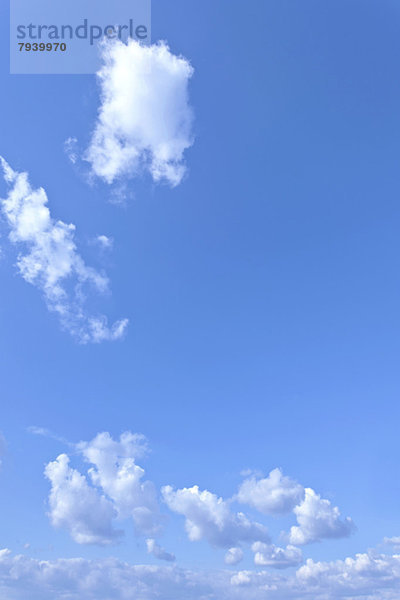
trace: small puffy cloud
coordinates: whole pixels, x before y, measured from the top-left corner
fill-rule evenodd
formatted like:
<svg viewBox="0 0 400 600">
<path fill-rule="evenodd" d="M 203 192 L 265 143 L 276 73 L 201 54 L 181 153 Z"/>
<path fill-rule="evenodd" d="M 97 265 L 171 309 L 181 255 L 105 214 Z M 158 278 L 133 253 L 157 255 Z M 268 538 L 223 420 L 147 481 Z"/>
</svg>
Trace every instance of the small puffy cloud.
<svg viewBox="0 0 400 600">
<path fill-rule="evenodd" d="M 232 513 L 228 503 L 214 494 L 206 490 L 200 491 L 198 486 L 175 490 L 170 486 L 165 486 L 162 490 L 163 498 L 170 510 L 184 516 L 186 531 L 190 540 L 195 541 L 206 539 L 212 546 L 226 548 L 237 546 L 241 541 L 250 543 L 258 540 L 269 541 L 269 536 L 267 530 L 263 525 L 251 521 L 242 513 Z"/>
<path fill-rule="evenodd" d="M 90 163 L 94 174 L 110 184 L 122 177 L 132 177 L 147 169 L 155 181 L 166 181 L 172 186 L 179 185 L 185 173 L 184 152 L 193 144 L 192 127 L 192 113 L 188 100 L 188 83 L 194 71 L 186 58 L 175 56 L 164 42 L 149 46 L 142 45 L 131 39 L 127 44 L 117 41 L 103 44 L 103 66 L 98 74 L 101 90 L 101 104 L 97 121 L 91 141 L 84 158 Z"/>
<path fill-rule="evenodd" d="M 169 562 L 174 562 L 176 559 L 175 555 L 168 552 L 162 547 L 153 539 L 147 539 L 146 544 L 148 553 L 153 555 L 157 559 Z"/>
<path fill-rule="evenodd" d="M 104 249 L 108 249 L 112 248 L 113 244 L 113 239 L 105 235 L 98 235 L 95 239 L 96 243 L 102 248 Z"/>
<path fill-rule="evenodd" d="M 323 499 L 310 488 L 305 488 L 305 500 L 293 509 L 297 519 L 298 526 L 293 526 L 290 531 L 289 539 L 292 544 L 297 545 L 302 545 L 314 542 L 319 541 L 325 538 L 340 538 L 349 536 L 355 529 L 354 523 L 349 517 L 342 519 L 338 508 L 333 506 L 329 500 Z"/>
<path fill-rule="evenodd" d="M 115 516 L 115 511 L 111 502 L 89 485 L 85 477 L 69 466 L 69 457 L 63 453 L 54 461 L 49 463 L 45 469 L 45 474 L 51 483 L 51 489 L 49 497 L 49 504 L 50 510 L 49 515 L 51 522 L 54 527 L 67 529 L 72 537 L 78 544 L 93 544 L 106 545 L 116 542 L 121 535 L 121 531 L 115 531 L 112 526 L 112 521 Z"/>
<path fill-rule="evenodd" d="M 294 508 L 298 504 L 304 499 L 304 487 L 292 479 L 283 475 L 280 469 L 277 468 L 270 472 L 269 476 L 265 478 L 258 478 L 254 476 L 247 478 L 241 485 L 237 497 L 238 501 L 243 504 L 247 504 L 255 508 L 263 514 L 274 515 L 280 515 L 290 513 Z"/>
<path fill-rule="evenodd" d="M 286 548 L 280 548 L 274 545 L 268 545 L 261 542 L 257 542 L 252 545 L 252 549 L 255 554 L 254 559 L 254 563 L 258 566 L 265 566 L 277 569 L 285 569 L 285 568 L 297 566 L 303 562 L 303 558 L 301 550 L 289 544 Z"/>
<path fill-rule="evenodd" d="M 89 470 L 90 477 L 94 485 L 100 487 L 108 497 L 112 500 L 120 519 L 133 518 L 137 532 L 146 535 L 156 535 L 160 529 L 160 516 L 156 489 L 152 482 L 143 480 L 145 470 L 136 463 L 137 458 L 143 456 L 147 450 L 147 445 L 144 436 L 127 432 L 122 434 L 118 440 L 113 440 L 108 432 L 98 434 L 91 442 L 81 442 L 77 447 L 84 457 L 92 466 Z"/>
<path fill-rule="evenodd" d="M 46 193 L 43 188 L 33 189 L 29 182 L 27 173 L 16 173 L 4 159 L 0 157 L 4 178 L 9 188 L 8 196 L 4 199 L 0 199 L 0 206 L 10 231 L 9 238 L 20 250 L 17 262 L 18 271 L 25 281 L 37 287 L 43 294 L 49 309 L 57 314 L 63 327 L 82 343 L 112 341 L 121 338 L 128 324 L 126 319 L 120 320 L 110 327 L 105 316 L 93 316 L 87 313 L 84 308 L 86 289 L 90 288 L 103 294 L 108 288 L 108 279 L 102 274 L 87 266 L 78 252 L 75 241 L 75 226 L 52 218 L 50 212 Z"/>
<path fill-rule="evenodd" d="M 229 549 L 226 553 L 225 558 L 224 557 L 225 564 L 233 566 L 239 564 L 243 559 L 244 555 L 243 550 L 239 547 L 234 547 Z"/>
</svg>

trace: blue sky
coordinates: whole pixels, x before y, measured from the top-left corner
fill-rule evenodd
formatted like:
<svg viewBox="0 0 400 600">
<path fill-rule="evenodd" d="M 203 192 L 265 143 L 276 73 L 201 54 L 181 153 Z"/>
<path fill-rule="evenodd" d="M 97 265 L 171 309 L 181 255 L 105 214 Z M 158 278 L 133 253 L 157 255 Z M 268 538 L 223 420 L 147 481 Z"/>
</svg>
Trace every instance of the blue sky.
<svg viewBox="0 0 400 600">
<path fill-rule="evenodd" d="M 6 223 L 1 223 L 0 330 L 1 429 L 7 442 L 1 473 L 1 509 L 0 546 L 30 557 L 51 560 L 80 556 L 94 561 L 112 556 L 137 564 L 157 564 L 127 522 L 124 542 L 111 548 L 76 544 L 66 530 L 53 528 L 47 515 L 50 485 L 43 475 L 44 466 L 65 451 L 82 474 L 88 469 L 75 449 L 51 438 L 28 433 L 29 426 L 43 427 L 74 444 L 107 430 L 115 439 L 126 430 L 145 434 L 152 452 L 139 462 L 157 489 L 169 484 L 178 489 L 196 485 L 226 499 L 235 495 L 247 468 L 267 474 L 275 468 L 321 495 L 353 520 L 358 530 L 352 536 L 306 545 L 302 554 L 319 562 L 341 559 L 380 545 L 384 537 L 400 536 L 398 436 L 399 408 L 399 283 L 400 151 L 399 6 L 391 0 L 217 1 L 153 1 L 152 40 L 167 40 L 172 52 L 189 60 L 195 71 L 189 84 L 195 142 L 184 154 L 188 172 L 178 187 L 156 183 L 148 173 L 127 180 L 128 197 L 123 204 L 112 203 L 112 188 L 99 178 L 89 186 L 82 168 L 69 162 L 64 150 L 65 139 L 75 136 L 86 149 L 96 122 L 100 91 L 94 76 L 12 76 L 8 74 L 8 12 L 1 6 L 0 101 L 0 153 L 17 172 L 27 171 L 33 188 L 45 187 L 53 217 L 75 225 L 78 250 L 87 263 L 108 273 L 111 293 L 92 298 L 92 306 L 114 321 L 126 316 L 131 323 L 120 341 L 81 345 L 62 330 L 37 289 L 17 275 L 15 248 L 8 244 Z M 179 567 L 194 569 L 224 568 L 224 550 L 187 540 L 182 515 L 170 514 L 160 543 L 176 555 Z M 279 519 L 266 517 L 247 506 L 248 517 L 266 525 L 277 542 L 280 532 L 296 524 L 292 515 Z M 112 251 L 102 251 L 90 241 L 101 233 L 114 239 Z M 241 568 L 257 571 L 248 548 Z M 0 195 L 5 198 L 6 186 L 1 182 Z"/>
</svg>

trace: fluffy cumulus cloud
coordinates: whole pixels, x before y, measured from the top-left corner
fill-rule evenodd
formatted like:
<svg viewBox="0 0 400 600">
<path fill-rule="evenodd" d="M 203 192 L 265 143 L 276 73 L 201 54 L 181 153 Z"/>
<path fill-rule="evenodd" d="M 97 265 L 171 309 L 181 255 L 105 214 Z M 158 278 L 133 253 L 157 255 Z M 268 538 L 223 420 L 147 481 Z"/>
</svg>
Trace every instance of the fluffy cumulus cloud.
<svg viewBox="0 0 400 600">
<path fill-rule="evenodd" d="M 297 545 L 301 545 L 321 540 L 325 538 L 340 538 L 349 536 L 355 529 L 354 523 L 349 517 L 342 519 L 338 508 L 333 506 L 329 500 L 323 499 L 310 488 L 305 488 L 305 500 L 293 509 L 297 519 L 298 526 L 293 526 L 290 531 L 290 543 Z"/>
<path fill-rule="evenodd" d="M 65 559 L 50 561 L 13 555 L 9 550 L 2 550 L 0 554 L 0 596 L 11 600 L 53 600 L 58 597 L 73 600 L 126 600 L 139 597 L 144 600 L 200 600 L 266 600 L 325 600 L 338 598 L 349 600 L 362 597 L 366 600 L 398 600 L 400 584 L 400 556 L 370 553 L 357 555 L 353 558 L 332 562 L 315 562 L 310 560 L 293 574 L 287 577 L 267 570 L 233 572 L 228 570 L 196 571 L 171 567 L 133 565 L 111 558 L 103 560 Z"/>
<path fill-rule="evenodd" d="M 79 443 L 77 447 L 87 461 L 92 465 L 89 470 L 89 474 L 94 485 L 102 489 L 107 496 L 112 500 L 120 519 L 133 518 L 137 532 L 146 535 L 156 535 L 160 529 L 160 517 L 156 489 L 152 482 L 144 480 L 145 470 L 136 463 L 137 458 L 143 456 L 147 449 L 145 438 L 140 435 L 127 432 L 121 435 L 119 440 L 113 440 L 108 432 L 97 435 L 92 441 Z"/>
<path fill-rule="evenodd" d="M 289 545 L 285 548 L 280 548 L 274 545 L 270 544 L 269 545 L 261 542 L 256 542 L 252 545 L 252 549 L 255 554 L 254 557 L 254 563 L 258 566 L 265 566 L 280 569 L 297 566 L 303 562 L 303 558 L 301 550 L 293 546 Z"/>
<path fill-rule="evenodd" d="M 186 59 L 173 55 L 165 43 L 148 46 L 143 46 L 132 40 L 127 44 L 117 41 L 107 43 L 103 47 L 103 66 L 98 74 L 101 90 L 101 104 L 92 139 L 84 157 L 90 163 L 94 174 L 110 184 L 124 177 L 132 177 L 147 169 L 155 181 L 166 181 L 172 186 L 179 185 L 185 173 L 184 151 L 192 145 L 192 113 L 188 100 L 188 83 L 194 71 Z M 76 152 L 69 141 L 67 151 L 73 158 Z"/>
<path fill-rule="evenodd" d="M 90 544 L 103 544 L 113 543 L 122 533 L 113 529 L 112 524 L 114 519 L 124 520 L 132 517 L 137 535 L 155 535 L 161 532 L 161 519 L 156 491 L 152 482 L 143 480 L 145 471 L 135 462 L 137 458 L 144 455 L 147 450 L 146 442 L 143 436 L 128 432 L 121 435 L 119 440 L 113 440 L 108 432 L 99 434 L 91 441 L 79 443 L 75 448 L 84 458 L 91 465 L 86 476 L 69 466 L 70 458 L 64 453 L 57 460 L 48 464 L 44 472 L 52 484 L 49 499 L 50 510 L 49 515 L 53 525 L 68 530 L 74 540 L 79 543 Z"/>
<path fill-rule="evenodd" d="M 235 547 L 242 542 L 251 543 L 255 541 L 269 541 L 269 536 L 267 530 L 263 525 L 251 521 L 242 513 L 236 513 L 232 512 L 228 503 L 214 494 L 206 490 L 202 491 L 197 486 L 175 490 L 170 486 L 165 486 L 162 490 L 163 499 L 171 510 L 185 517 L 185 528 L 190 541 L 199 541 L 205 538 L 212 546 L 224 548 Z"/>
<path fill-rule="evenodd" d="M 8 196 L 0 201 L 0 207 L 10 231 L 9 240 L 19 248 L 17 268 L 24 280 L 34 285 L 42 291 L 49 309 L 58 315 L 63 327 L 84 343 L 120 339 L 127 327 L 127 319 L 121 320 L 109 327 L 106 317 L 89 315 L 84 308 L 86 288 L 102 293 L 108 290 L 108 281 L 106 277 L 94 269 L 87 266 L 77 250 L 75 239 L 75 226 L 52 218 L 48 205 L 48 199 L 44 188 L 33 189 L 29 183 L 28 174 L 15 172 L 4 159 L 0 157 L 4 178 L 9 187 Z"/>
<path fill-rule="evenodd" d="M 51 491 L 49 497 L 49 517 L 54 527 L 67 529 L 72 537 L 78 544 L 94 544 L 105 545 L 115 542 L 122 533 L 113 529 L 112 521 L 115 516 L 115 511 L 111 502 L 89 485 L 85 477 L 69 466 L 69 457 L 63 453 L 57 459 L 46 466 L 45 474 L 51 483 Z"/>
<path fill-rule="evenodd" d="M 292 479 L 283 475 L 280 469 L 275 469 L 265 478 L 259 478 L 252 476 L 244 480 L 239 489 L 236 499 L 243 504 L 248 504 L 264 514 L 277 516 L 293 512 L 296 517 L 298 525 L 292 527 L 288 536 L 290 544 L 297 545 L 303 545 L 327 538 L 340 538 L 349 536 L 356 530 L 353 522 L 349 517 L 342 519 L 338 508 L 332 505 L 329 500 L 321 498 L 313 489 L 304 487 Z"/>
<path fill-rule="evenodd" d="M 158 544 L 156 538 L 162 533 L 166 518 L 161 514 L 157 490 L 152 481 L 145 479 L 145 471 L 137 462 L 148 453 L 147 439 L 142 435 L 126 432 L 114 440 L 108 432 L 102 432 L 90 441 L 69 446 L 89 465 L 84 475 L 69 465 L 69 458 L 65 453 L 47 465 L 45 473 L 51 484 L 49 500 L 51 522 L 54 526 L 68 530 L 75 542 L 87 544 L 107 544 L 115 542 L 122 533 L 113 528 L 114 520 L 121 522 L 132 518 L 136 535 L 146 537 L 147 551 L 159 560 L 174 561 L 175 557 Z M 225 563 L 232 566 L 243 560 L 243 545 L 251 545 L 256 565 L 281 569 L 299 565 L 303 560 L 302 551 L 296 547 L 329 538 L 337 538 L 349 536 L 355 528 L 351 518 L 341 518 L 339 509 L 307 487 L 302 493 L 299 485 L 276 469 L 264 480 L 247 479 L 238 494 L 242 501 L 273 514 L 286 513 L 296 500 L 304 496 L 303 500 L 292 509 L 297 521 L 286 536 L 289 544 L 285 549 L 273 545 L 266 526 L 251 519 L 242 512 L 235 512 L 232 506 L 239 496 L 226 500 L 207 490 L 200 490 L 198 486 L 176 489 L 169 485 L 161 487 L 161 497 L 171 512 L 184 516 L 184 526 L 190 542 L 206 540 L 213 548 L 226 548 Z M 29 428 L 35 433 L 54 436 L 42 428 Z M 395 539 L 385 541 L 396 546 Z"/>
<path fill-rule="evenodd" d="M 269 473 L 268 477 L 258 479 L 254 476 L 247 478 L 241 485 L 237 497 L 238 501 L 244 504 L 248 504 L 264 514 L 271 515 L 279 515 L 289 513 L 304 499 L 304 487 L 292 479 L 283 475 L 280 469 L 275 469 Z"/>
</svg>

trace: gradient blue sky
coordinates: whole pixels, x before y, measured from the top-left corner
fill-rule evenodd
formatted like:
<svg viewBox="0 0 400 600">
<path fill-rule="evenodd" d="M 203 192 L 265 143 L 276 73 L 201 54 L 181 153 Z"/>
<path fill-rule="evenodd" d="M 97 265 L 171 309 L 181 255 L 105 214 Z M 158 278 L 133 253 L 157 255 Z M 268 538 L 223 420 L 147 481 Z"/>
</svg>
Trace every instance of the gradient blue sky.
<svg viewBox="0 0 400 600">
<path fill-rule="evenodd" d="M 49 483 L 43 477 L 44 464 L 66 450 L 62 443 L 26 433 L 30 425 L 45 427 L 72 442 L 91 439 L 104 429 L 115 436 L 128 429 L 146 434 L 153 452 L 144 463 L 147 475 L 158 485 L 199 485 L 227 498 L 237 490 L 243 468 L 266 472 L 276 467 L 322 494 L 355 520 L 358 530 L 354 536 L 307 547 L 307 556 L 324 560 L 341 558 L 379 544 L 384 536 L 399 535 L 400 470 L 398 456 L 399 374 L 400 77 L 400 7 L 393 0 L 287 0 L 261 1 L 203 0 L 199 2 L 153 0 L 152 40 L 167 39 L 173 52 L 187 56 L 196 70 L 189 89 L 195 114 L 195 145 L 187 152 L 188 176 L 175 190 L 144 177 L 129 184 L 132 195 L 124 207 L 109 203 L 110 189 L 99 182 L 91 188 L 66 158 L 62 145 L 70 135 L 87 144 L 98 109 L 98 89 L 93 76 L 8 76 L 8 13 L 4 2 L 0 10 L 0 152 L 15 169 L 29 171 L 33 186 L 45 186 L 54 217 L 76 224 L 80 252 L 90 264 L 105 266 L 111 280 L 112 294 L 97 301 L 111 318 L 130 317 L 128 335 L 120 342 L 81 346 L 60 329 L 56 319 L 47 311 L 39 292 L 16 275 L 13 256 L 2 237 L 0 331 L 1 428 L 9 446 L 0 477 L 0 545 L 27 554 L 42 558 L 80 556 L 95 558 L 110 555 L 109 549 L 76 546 L 66 532 L 52 530 L 45 513 Z M 206 545 L 187 542 L 180 518 L 172 518 L 162 543 L 176 552 L 180 565 L 210 567 L 219 560 Z M 128 532 L 125 542 L 110 553 L 127 560 L 152 562 Z M 88 241 L 98 233 L 114 237 L 114 250 L 102 259 Z M 270 530 L 279 534 L 283 522 L 268 521 Z"/>
</svg>

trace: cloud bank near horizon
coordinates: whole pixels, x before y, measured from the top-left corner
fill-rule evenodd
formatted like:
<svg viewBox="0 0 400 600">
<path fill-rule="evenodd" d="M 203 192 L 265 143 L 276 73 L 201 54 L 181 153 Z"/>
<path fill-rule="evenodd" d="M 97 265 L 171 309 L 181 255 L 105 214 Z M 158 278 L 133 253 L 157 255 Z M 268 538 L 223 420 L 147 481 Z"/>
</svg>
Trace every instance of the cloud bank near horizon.
<svg viewBox="0 0 400 600">
<path fill-rule="evenodd" d="M 53 600 L 61 597 L 70 600 L 125 600 L 138 597 L 148 600 L 198 600 L 202 598 L 209 600 L 269 600 L 324 600 L 328 598 L 340 598 L 351 600 L 360 597 L 370 600 L 397 600 L 400 583 L 400 556 L 381 554 L 373 551 L 333 562 L 317 562 L 310 560 L 291 575 L 285 576 L 265 570 L 255 571 L 216 570 L 210 571 L 198 571 L 173 567 L 162 567 L 151 565 L 134 565 L 112 558 L 101 560 L 88 560 L 81 558 L 46 561 L 12 554 L 8 549 L 0 550 L 0 589 L 3 596 L 13 600 Z"/>
</svg>

